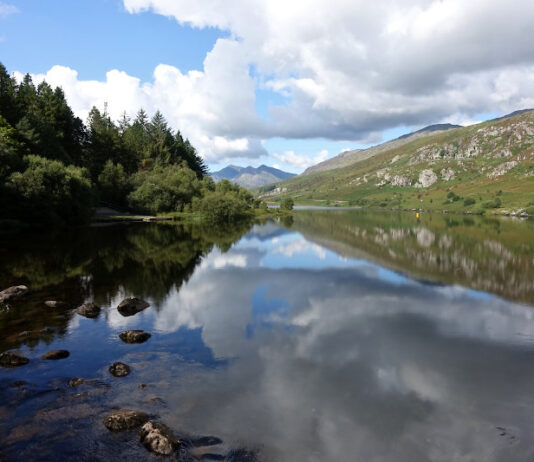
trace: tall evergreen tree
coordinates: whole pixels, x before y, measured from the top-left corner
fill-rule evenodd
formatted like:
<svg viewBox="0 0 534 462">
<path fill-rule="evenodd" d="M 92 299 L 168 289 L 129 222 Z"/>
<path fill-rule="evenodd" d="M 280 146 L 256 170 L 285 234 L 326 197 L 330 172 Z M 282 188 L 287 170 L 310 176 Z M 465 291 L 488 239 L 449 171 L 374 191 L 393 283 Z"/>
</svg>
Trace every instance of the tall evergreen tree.
<svg viewBox="0 0 534 462">
<path fill-rule="evenodd" d="M 18 113 L 16 99 L 16 81 L 8 73 L 4 65 L 0 63 L 0 115 L 4 117 L 6 121 L 12 125 L 15 125 L 18 120 Z"/>
</svg>

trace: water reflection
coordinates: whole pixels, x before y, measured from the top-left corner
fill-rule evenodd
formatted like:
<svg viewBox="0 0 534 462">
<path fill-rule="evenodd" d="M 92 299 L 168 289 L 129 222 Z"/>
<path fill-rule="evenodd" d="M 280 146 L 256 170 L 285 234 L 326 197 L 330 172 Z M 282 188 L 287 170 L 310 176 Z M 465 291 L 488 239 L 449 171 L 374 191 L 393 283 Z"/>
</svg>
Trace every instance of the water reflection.
<svg viewBox="0 0 534 462">
<path fill-rule="evenodd" d="M 386 213 L 362 211 L 302 211 L 295 215 L 293 227 L 309 239 L 348 257 L 366 259 L 413 276 L 450 284 L 458 284 L 503 296 L 512 300 L 534 303 L 534 220 L 484 218 L 476 216 L 452 216 L 436 214 L 423 214 L 420 218 L 408 213 Z"/>
<path fill-rule="evenodd" d="M 128 229 L 92 230 L 98 256 L 80 249 L 60 259 L 83 269 L 75 276 L 55 277 L 31 296 L 42 300 L 43 291 L 68 293 L 68 288 L 77 284 L 81 300 L 93 296 L 106 308 L 97 322 L 65 313 L 63 337 L 53 339 L 50 346 L 71 349 L 73 361 L 45 369 L 33 361 L 25 368 L 0 372 L 7 380 L 24 379 L 48 390 L 57 378 L 83 374 L 108 387 L 86 398 L 94 413 L 68 422 L 86 435 L 82 440 L 68 435 L 56 442 L 35 434 L 18 440 L 6 429 L 4 411 L 19 425 L 37 425 L 35 414 L 58 406 L 51 398 L 40 398 L 24 410 L 0 407 L 0 431 L 10 438 L 4 458 L 32 454 L 23 448 L 90 451 L 88 459 L 123 458 L 143 460 L 147 453 L 134 442 L 110 437 L 98 422 L 103 412 L 111 407 L 134 407 L 156 414 L 185 438 L 213 434 L 225 442 L 220 446 L 204 450 L 228 460 L 307 461 L 532 460 L 534 454 L 532 389 L 534 385 L 534 312 L 531 307 L 473 290 L 483 278 L 500 281 L 501 275 L 490 278 L 493 259 L 471 243 L 481 233 L 499 254 L 512 253 L 504 268 L 510 272 L 510 284 L 522 277 L 519 270 L 530 271 L 527 258 L 514 251 L 532 246 L 526 227 L 503 224 L 474 234 L 439 221 L 431 223 L 393 216 L 388 226 L 383 215 L 333 214 L 328 221 L 325 212 L 296 213 L 290 230 L 273 222 L 254 227 L 236 243 L 242 228 L 228 235 L 201 230 L 151 225 Z M 455 252 L 472 247 L 482 256 L 465 255 L 480 277 L 468 279 L 465 273 L 432 272 L 430 253 L 441 245 Z M 154 305 L 133 318 L 122 318 L 114 308 L 123 295 L 142 295 Z M 114 337 L 126 325 L 154 333 L 148 343 L 134 347 L 116 344 Z M 116 359 L 130 364 L 134 373 L 124 380 L 111 381 L 105 367 Z M 423 269 L 441 283 L 422 282 L 407 275 Z M 16 316 L 10 312 L 0 318 L 13 331 Z M 520 285 L 518 301 L 531 300 L 527 286 Z M 394 266 L 384 255 L 406 255 L 413 259 L 396 258 Z M 32 358 L 42 351 L 43 345 L 36 345 Z M 404 262 L 404 274 L 393 271 Z M 137 388 L 140 382 L 148 384 L 145 391 Z M 189 454 L 201 459 L 203 451 Z M 63 423 L 53 422 L 63 432 Z M 10 399 L 13 391 L 2 392 Z M 15 268 L 14 259 L 6 268 Z"/>
</svg>

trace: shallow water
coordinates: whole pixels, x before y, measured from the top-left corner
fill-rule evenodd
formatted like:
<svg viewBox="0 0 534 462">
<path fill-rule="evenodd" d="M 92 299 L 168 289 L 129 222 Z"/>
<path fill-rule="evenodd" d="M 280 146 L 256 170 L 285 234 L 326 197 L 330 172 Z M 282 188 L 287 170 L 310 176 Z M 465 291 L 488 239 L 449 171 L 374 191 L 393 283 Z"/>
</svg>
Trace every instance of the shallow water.
<svg viewBox="0 0 534 462">
<path fill-rule="evenodd" d="M 15 369 L 0 369 L 0 460 L 156 460 L 136 440 L 136 431 L 111 435 L 101 423 L 110 408 L 142 409 L 168 425 L 184 440 L 181 460 L 274 461 L 367 461 L 534 460 L 534 227 L 532 222 L 432 215 L 397 214 L 317 210 L 296 212 L 291 219 L 225 230 L 166 224 L 141 224 L 78 229 L 65 234 L 29 235 L 1 241 L 0 287 L 27 283 L 32 293 L 12 303 L 11 310 L 0 312 L 0 351 L 17 351 L 31 359 L 29 364 Z M 85 319 L 70 309 L 49 309 L 42 302 L 51 299 L 66 300 L 72 308 L 92 299 L 104 308 L 98 319 Z M 132 317 L 123 317 L 115 308 L 126 295 L 146 299 L 152 306 Z M 153 335 L 144 345 L 129 345 L 120 341 L 117 334 L 127 329 L 144 329 Z M 115 360 L 129 364 L 133 372 L 125 378 L 112 378 L 107 369 Z M 69 349 L 69 359 L 42 362 L 38 357 L 52 349 Z M 73 389 L 66 384 L 70 377 L 84 377 L 88 382 Z M 205 436 L 217 437 L 206 446 Z"/>
</svg>

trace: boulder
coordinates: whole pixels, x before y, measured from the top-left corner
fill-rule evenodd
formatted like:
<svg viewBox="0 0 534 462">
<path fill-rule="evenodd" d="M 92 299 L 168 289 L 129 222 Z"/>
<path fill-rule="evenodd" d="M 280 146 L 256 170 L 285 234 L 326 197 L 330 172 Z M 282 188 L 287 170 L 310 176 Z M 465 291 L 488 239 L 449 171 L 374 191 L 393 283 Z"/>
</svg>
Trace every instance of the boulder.
<svg viewBox="0 0 534 462">
<path fill-rule="evenodd" d="M 421 170 L 419 177 L 419 183 L 415 186 L 417 187 L 421 187 L 425 188 L 430 186 L 435 183 L 438 179 L 436 174 L 430 169 L 426 169 L 422 171 Z"/>
<path fill-rule="evenodd" d="M 64 309 L 68 307 L 67 303 L 63 302 L 64 301 L 52 300 L 48 300 L 44 302 L 45 305 L 50 308 L 60 309 Z"/>
<path fill-rule="evenodd" d="M 10 300 L 10 299 L 14 299 L 21 296 L 26 294 L 29 290 L 27 286 L 20 285 L 18 286 L 13 286 L 6 289 L 0 292 L 0 303 L 4 303 Z"/>
<path fill-rule="evenodd" d="M 120 314 L 126 317 L 134 315 L 141 311 L 142 311 L 150 306 L 146 301 L 141 300 L 137 298 L 126 298 L 119 304 L 117 308 Z"/>
<path fill-rule="evenodd" d="M 162 423 L 154 421 L 148 421 L 141 428 L 138 435 L 139 441 L 144 445 L 146 449 L 158 455 L 169 456 L 180 447 L 180 440 L 173 434 L 171 429 Z"/>
<path fill-rule="evenodd" d="M 5 352 L 0 354 L 0 366 L 7 368 L 13 368 L 21 366 L 27 364 L 29 361 L 29 359 L 11 352 Z"/>
<path fill-rule="evenodd" d="M 130 374 L 131 370 L 129 366 L 123 363 L 119 362 L 115 362 L 109 367 L 109 371 L 113 376 L 118 377 L 124 377 Z"/>
<path fill-rule="evenodd" d="M 147 421 L 150 417 L 146 413 L 139 411 L 124 409 L 120 409 L 112 412 L 106 416 L 103 422 L 107 429 L 113 432 L 118 432 L 132 429 L 138 427 Z"/>
<path fill-rule="evenodd" d="M 94 303 L 93 302 L 89 302 L 84 304 L 77 308 L 76 312 L 80 315 L 89 318 L 97 318 L 101 310 L 101 308 Z"/>
<path fill-rule="evenodd" d="M 120 333 L 119 336 L 123 342 L 132 344 L 137 343 L 143 343 L 148 340 L 151 336 L 151 334 L 142 330 L 130 330 Z"/>
<path fill-rule="evenodd" d="M 66 350 L 53 350 L 51 351 L 46 353 L 41 356 L 41 359 L 46 360 L 57 360 L 64 359 L 70 356 L 70 353 Z"/>
</svg>

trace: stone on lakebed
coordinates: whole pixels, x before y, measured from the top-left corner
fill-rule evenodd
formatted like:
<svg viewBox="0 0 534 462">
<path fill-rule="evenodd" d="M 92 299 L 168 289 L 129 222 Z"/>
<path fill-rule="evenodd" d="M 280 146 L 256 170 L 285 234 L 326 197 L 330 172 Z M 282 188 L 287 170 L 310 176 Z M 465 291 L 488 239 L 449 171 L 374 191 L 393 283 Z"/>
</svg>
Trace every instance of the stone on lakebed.
<svg viewBox="0 0 534 462">
<path fill-rule="evenodd" d="M 41 359 L 46 360 L 57 360 L 64 359 L 70 356 L 70 355 L 69 351 L 65 350 L 53 350 L 51 351 L 46 353 L 41 356 Z"/>
<path fill-rule="evenodd" d="M 67 303 L 57 300 L 48 300 L 43 303 L 47 306 L 47 307 L 55 309 L 63 309 L 68 307 Z"/>
<path fill-rule="evenodd" d="M 123 363 L 119 362 L 115 362 L 109 367 L 109 371 L 113 376 L 118 377 L 124 377 L 130 374 L 131 370 L 129 366 Z"/>
<path fill-rule="evenodd" d="M 13 286 L 6 289 L 2 291 L 0 291 L 0 302 L 6 302 L 10 300 L 21 296 L 26 294 L 29 290 L 27 286 L 21 285 L 17 286 Z"/>
<path fill-rule="evenodd" d="M 29 361 L 29 359 L 11 352 L 5 352 L 0 354 L 0 366 L 7 368 L 13 368 L 21 366 L 27 364 Z"/>
<path fill-rule="evenodd" d="M 158 455 L 166 456 L 170 455 L 179 448 L 181 444 L 179 439 L 173 434 L 171 429 L 162 423 L 154 421 L 147 421 L 140 430 L 138 436 L 140 442 L 144 445 L 146 449 Z"/>
<path fill-rule="evenodd" d="M 113 432 L 118 432 L 132 429 L 138 427 L 147 421 L 149 418 L 148 414 L 144 413 L 144 412 L 126 409 L 121 409 L 110 412 L 105 418 L 103 422 L 107 429 Z"/>
</svg>

